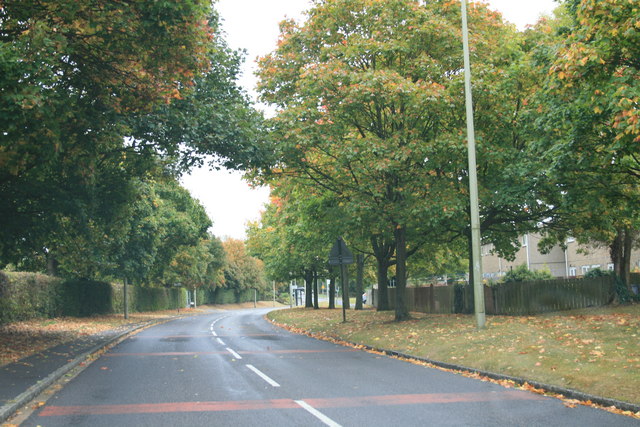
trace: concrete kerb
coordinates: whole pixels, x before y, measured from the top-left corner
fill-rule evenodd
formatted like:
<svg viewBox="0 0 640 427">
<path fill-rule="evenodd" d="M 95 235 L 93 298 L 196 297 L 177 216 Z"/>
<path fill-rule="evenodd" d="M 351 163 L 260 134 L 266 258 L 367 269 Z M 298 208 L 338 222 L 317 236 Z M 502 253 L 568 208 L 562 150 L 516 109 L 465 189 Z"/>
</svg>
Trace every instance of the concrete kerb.
<svg viewBox="0 0 640 427">
<path fill-rule="evenodd" d="M 558 394 L 570 399 L 573 399 L 584 402 L 590 401 L 604 407 L 614 407 L 623 411 L 630 411 L 634 413 L 640 412 L 640 405 L 631 403 L 589 394 L 575 390 L 553 385 L 546 384 L 531 380 L 496 373 L 420 357 L 413 355 L 407 354 L 397 351 L 373 347 L 365 344 L 350 342 L 326 336 L 305 331 L 306 332 L 299 332 L 314 338 L 324 340 L 328 340 L 335 343 L 343 343 L 343 345 L 362 349 L 402 359 L 412 360 L 433 365 L 434 366 L 463 373 L 470 373 L 475 374 L 495 380 L 504 380 L 511 381 L 517 385 L 521 386 L 527 384 L 537 389 L 541 389 L 545 392 Z M 288 328 L 273 321 L 266 316 L 264 317 L 273 324 L 282 328 L 289 330 Z"/>
<path fill-rule="evenodd" d="M 496 373 L 438 361 L 406 354 L 392 350 L 378 349 L 364 345 L 357 344 L 363 348 L 378 352 L 383 352 L 388 355 L 404 359 L 413 360 L 426 363 L 449 370 L 472 373 L 495 380 L 504 380 L 511 381 L 520 386 L 526 384 L 549 393 L 559 394 L 566 398 L 573 399 L 584 402 L 588 401 L 605 407 L 609 407 L 613 406 L 618 409 L 635 413 L 640 412 L 640 405 L 635 404 L 614 399 L 597 396 L 575 390 L 553 385 L 541 383 L 536 381 Z"/>
<path fill-rule="evenodd" d="M 26 390 L 9 403 L 0 408 L 0 423 L 4 422 L 12 416 L 20 409 L 52 385 L 70 371 L 81 364 L 94 354 L 111 345 L 117 342 L 126 336 L 147 327 L 157 324 L 170 321 L 185 316 L 176 316 L 168 319 L 155 319 L 141 324 L 135 325 L 109 338 L 93 347 L 75 358 Z"/>
</svg>

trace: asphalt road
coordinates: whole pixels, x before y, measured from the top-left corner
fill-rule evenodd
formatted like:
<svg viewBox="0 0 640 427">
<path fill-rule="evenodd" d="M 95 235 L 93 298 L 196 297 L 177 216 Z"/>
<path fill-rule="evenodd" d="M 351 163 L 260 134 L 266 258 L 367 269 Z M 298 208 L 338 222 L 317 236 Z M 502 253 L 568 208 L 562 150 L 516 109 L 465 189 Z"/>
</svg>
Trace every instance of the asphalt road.
<svg viewBox="0 0 640 427">
<path fill-rule="evenodd" d="M 501 386 L 289 333 L 270 324 L 262 318 L 268 310 L 256 309 L 215 313 L 176 320 L 147 329 L 125 340 L 90 365 L 23 422 L 23 426 L 312 426 L 550 426 L 639 426 L 637 420 L 582 406 L 568 408 L 559 400 Z"/>
</svg>

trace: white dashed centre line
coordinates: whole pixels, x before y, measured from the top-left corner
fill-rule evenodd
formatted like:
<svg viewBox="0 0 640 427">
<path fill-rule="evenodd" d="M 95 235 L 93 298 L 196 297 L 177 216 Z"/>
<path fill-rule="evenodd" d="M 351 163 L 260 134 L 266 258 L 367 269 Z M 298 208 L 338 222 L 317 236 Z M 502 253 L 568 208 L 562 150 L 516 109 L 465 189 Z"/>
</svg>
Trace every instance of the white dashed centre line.
<svg viewBox="0 0 640 427">
<path fill-rule="evenodd" d="M 237 353 L 233 350 L 231 348 L 227 347 L 226 350 L 230 353 L 237 359 L 239 360 L 243 358 Z"/>
<path fill-rule="evenodd" d="M 224 346 L 226 345 L 223 340 L 222 340 L 219 338 L 217 338 L 217 342 L 222 345 Z"/>
<path fill-rule="evenodd" d="M 272 386 L 275 387 L 281 387 L 278 383 L 256 368 L 252 365 L 248 364 L 246 366 L 264 380 Z"/>
<path fill-rule="evenodd" d="M 328 426 L 333 427 L 341 427 L 341 425 L 337 423 L 311 406 L 302 400 L 297 400 L 294 402 L 300 406 L 308 412 L 313 415 L 321 421 Z"/>
</svg>

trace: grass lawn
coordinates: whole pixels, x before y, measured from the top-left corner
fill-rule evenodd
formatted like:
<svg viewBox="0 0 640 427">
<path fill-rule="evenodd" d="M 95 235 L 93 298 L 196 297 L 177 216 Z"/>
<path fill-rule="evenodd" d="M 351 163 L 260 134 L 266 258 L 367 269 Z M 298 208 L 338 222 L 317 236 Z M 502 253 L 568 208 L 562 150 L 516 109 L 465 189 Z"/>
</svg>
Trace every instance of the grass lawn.
<svg viewBox="0 0 640 427">
<path fill-rule="evenodd" d="M 342 310 L 308 309 L 278 310 L 268 314 L 275 322 L 322 336 L 404 353 L 437 361 L 445 362 L 578 390 L 590 394 L 640 404 L 640 304 L 627 306 L 587 309 L 527 317 L 487 316 L 487 328 L 478 332 L 473 315 L 444 315 L 412 313 L 412 319 L 401 323 L 394 322 L 394 312 L 379 312 L 371 309 L 360 311 L 348 310 L 346 323 L 342 323 Z"/>
</svg>

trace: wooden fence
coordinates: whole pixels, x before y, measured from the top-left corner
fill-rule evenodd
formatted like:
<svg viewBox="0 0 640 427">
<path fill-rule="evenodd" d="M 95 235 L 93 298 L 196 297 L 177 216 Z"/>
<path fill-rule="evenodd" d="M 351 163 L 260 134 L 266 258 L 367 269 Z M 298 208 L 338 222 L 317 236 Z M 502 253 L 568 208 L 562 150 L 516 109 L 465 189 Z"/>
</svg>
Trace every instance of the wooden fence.
<svg viewBox="0 0 640 427">
<path fill-rule="evenodd" d="M 513 315 L 526 315 L 607 305 L 613 300 L 614 282 L 611 276 L 584 279 L 562 279 L 504 283 L 492 287 L 484 286 L 486 314 Z M 410 311 L 429 313 L 472 313 L 474 309 L 473 290 L 469 285 L 432 286 L 426 287 L 406 288 L 406 300 Z M 395 288 L 388 288 L 390 308 L 395 309 Z M 378 299 L 377 290 L 372 291 L 372 305 L 377 306 Z"/>
</svg>

